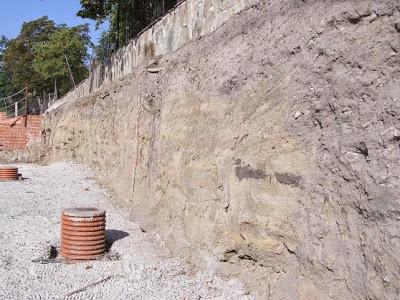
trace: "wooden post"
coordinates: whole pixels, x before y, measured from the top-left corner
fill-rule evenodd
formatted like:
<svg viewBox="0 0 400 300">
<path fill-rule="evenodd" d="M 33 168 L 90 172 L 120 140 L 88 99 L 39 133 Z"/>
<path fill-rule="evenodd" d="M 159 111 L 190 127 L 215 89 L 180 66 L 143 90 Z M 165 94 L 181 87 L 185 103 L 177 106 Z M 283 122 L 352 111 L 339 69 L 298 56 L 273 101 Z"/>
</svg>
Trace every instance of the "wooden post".
<svg viewBox="0 0 400 300">
<path fill-rule="evenodd" d="M 74 78 L 70 67 L 68 59 L 66 55 L 64 55 L 68 68 L 70 75 L 71 81 L 75 89 L 76 86 Z"/>
<path fill-rule="evenodd" d="M 39 109 L 39 114 L 42 114 L 43 108 L 42 107 L 41 98 L 39 97 L 37 98 Z M 45 102 L 45 95 L 44 93 L 44 97 L 43 100 L 44 98 L 43 102 Z"/>
<path fill-rule="evenodd" d="M 18 117 L 18 102 L 15 102 L 14 107 L 15 113 L 15 117 Z"/>
<path fill-rule="evenodd" d="M 25 125 L 24 123 L 25 127 L 27 127 L 28 121 L 28 91 L 29 87 L 27 85 L 26 89 L 25 98 Z"/>
<path fill-rule="evenodd" d="M 57 100 L 58 95 L 57 86 L 57 80 L 55 79 L 54 94 L 53 99 Z"/>
</svg>

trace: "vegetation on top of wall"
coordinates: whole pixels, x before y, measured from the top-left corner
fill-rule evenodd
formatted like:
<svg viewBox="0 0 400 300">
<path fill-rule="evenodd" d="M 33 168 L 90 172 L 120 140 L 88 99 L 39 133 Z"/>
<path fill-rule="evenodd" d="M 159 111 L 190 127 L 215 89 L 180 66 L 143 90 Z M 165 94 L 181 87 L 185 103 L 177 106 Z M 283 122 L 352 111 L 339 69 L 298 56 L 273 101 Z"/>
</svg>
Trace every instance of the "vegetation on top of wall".
<svg viewBox="0 0 400 300">
<path fill-rule="evenodd" d="M 97 59 L 101 62 L 105 61 L 111 54 L 125 44 L 131 39 L 136 36 L 156 19 L 164 14 L 170 9 L 179 1 L 175 0 L 151 0 L 147 1 L 137 0 L 81 0 L 81 9 L 78 13 L 78 16 L 95 20 L 99 24 L 106 21 L 109 21 L 109 29 L 102 34 L 100 39 L 99 44 L 96 48 L 96 53 Z"/>
</svg>

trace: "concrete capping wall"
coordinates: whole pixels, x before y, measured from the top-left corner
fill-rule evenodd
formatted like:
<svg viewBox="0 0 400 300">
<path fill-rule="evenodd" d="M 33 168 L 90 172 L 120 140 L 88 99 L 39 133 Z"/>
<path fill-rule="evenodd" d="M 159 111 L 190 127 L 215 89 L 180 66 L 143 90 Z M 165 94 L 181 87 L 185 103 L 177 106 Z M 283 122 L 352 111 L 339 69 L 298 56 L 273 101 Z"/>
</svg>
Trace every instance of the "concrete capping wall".
<svg viewBox="0 0 400 300">
<path fill-rule="evenodd" d="M 137 38 L 130 41 L 129 44 L 117 51 L 106 64 L 97 66 L 91 73 L 88 78 L 79 84 L 75 89 L 71 91 L 53 105 L 50 109 L 54 109 L 64 102 L 86 96 L 97 91 L 103 86 L 115 80 L 123 77 L 131 73 L 134 68 L 152 57 L 167 54 L 175 51 L 185 44 L 202 36 L 210 33 L 214 31 L 230 18 L 244 9 L 258 1 L 259 0 L 187 0 L 182 2 L 175 8 L 157 22 L 140 34 Z"/>
</svg>

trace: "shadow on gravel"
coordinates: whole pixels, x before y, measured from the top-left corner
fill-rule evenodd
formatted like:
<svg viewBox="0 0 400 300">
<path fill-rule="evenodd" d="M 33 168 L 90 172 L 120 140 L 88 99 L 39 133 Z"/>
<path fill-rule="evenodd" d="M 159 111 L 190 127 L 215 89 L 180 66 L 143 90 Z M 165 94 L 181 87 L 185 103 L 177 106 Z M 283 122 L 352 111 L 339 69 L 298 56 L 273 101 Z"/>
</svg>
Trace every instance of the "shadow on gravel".
<svg viewBox="0 0 400 300">
<path fill-rule="evenodd" d="M 106 230 L 107 252 L 108 251 L 109 251 L 114 243 L 115 242 L 129 236 L 129 233 L 119 230 Z"/>
</svg>

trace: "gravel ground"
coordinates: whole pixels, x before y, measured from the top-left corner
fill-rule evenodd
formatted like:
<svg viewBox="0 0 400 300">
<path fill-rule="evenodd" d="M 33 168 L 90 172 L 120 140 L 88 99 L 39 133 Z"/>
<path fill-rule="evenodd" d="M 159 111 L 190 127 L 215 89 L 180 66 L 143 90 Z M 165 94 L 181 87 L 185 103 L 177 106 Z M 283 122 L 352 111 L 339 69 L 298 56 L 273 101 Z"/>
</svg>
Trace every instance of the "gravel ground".
<svg viewBox="0 0 400 300">
<path fill-rule="evenodd" d="M 58 163 L 49 166 L 19 165 L 20 171 L 27 180 L 16 182 L 0 182 L 0 193 L 1 197 L 0 218 L 0 299 L 150 299 L 236 299 L 250 298 L 246 295 L 246 289 L 236 280 L 225 281 L 211 272 L 199 271 L 176 258 L 172 258 L 168 250 L 164 247 L 162 239 L 156 234 L 142 232 L 138 224 L 129 221 L 127 212 L 113 206 L 104 192 L 93 181 L 91 172 L 80 165 L 69 163 Z M 107 260 L 68 264 L 40 259 L 48 259 L 51 247 L 59 245 L 60 215 L 61 207 L 94 206 L 107 210 L 107 230 L 108 238 L 114 240 L 111 251 L 120 255 L 120 260 Z M 68 294 L 106 278 L 108 280 L 68 296 Z"/>
</svg>

